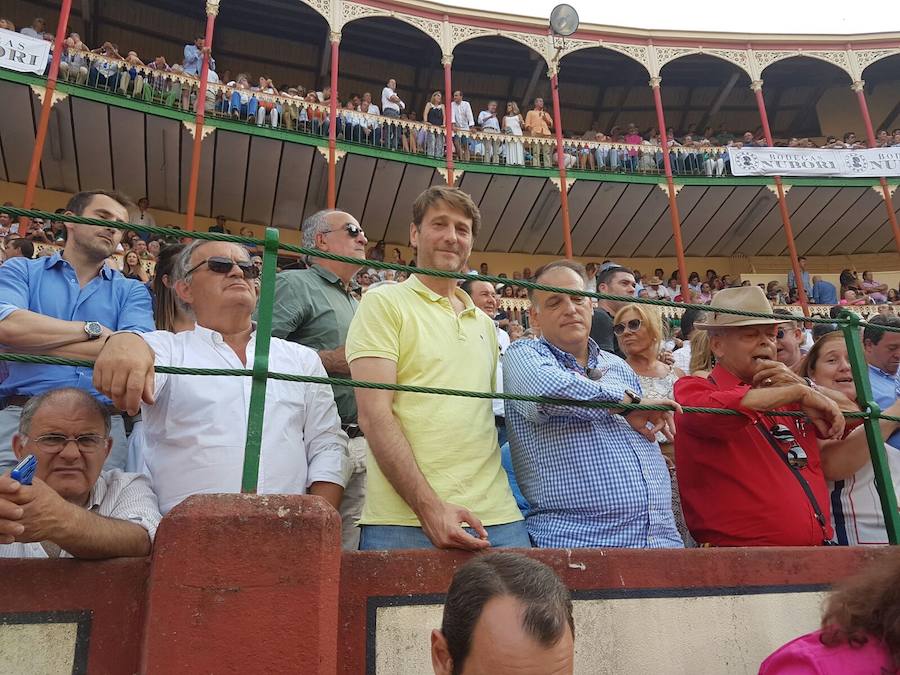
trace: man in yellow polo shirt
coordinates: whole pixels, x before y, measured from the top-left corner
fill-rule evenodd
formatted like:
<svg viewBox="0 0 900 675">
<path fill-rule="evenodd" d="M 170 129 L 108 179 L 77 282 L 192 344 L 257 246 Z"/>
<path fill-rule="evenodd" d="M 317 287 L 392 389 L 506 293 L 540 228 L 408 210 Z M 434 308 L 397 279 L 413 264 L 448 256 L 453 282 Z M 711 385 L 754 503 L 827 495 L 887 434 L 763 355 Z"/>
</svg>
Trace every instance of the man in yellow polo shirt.
<svg viewBox="0 0 900 675">
<path fill-rule="evenodd" d="M 360 550 L 439 547 L 479 550 L 492 546 L 529 547 L 530 542 L 501 463 L 490 400 L 364 389 L 357 389 L 358 418 L 370 446 L 368 461 L 368 491 L 362 516 Z M 401 284 L 380 287 L 365 294 L 347 333 L 346 353 L 353 379 L 388 383 L 492 392 L 499 348 L 493 323 L 457 285 L 456 280 L 414 274 Z M 414 203 L 410 237 L 420 267 L 457 272 L 465 269 L 480 222 L 479 210 L 469 196 L 456 188 L 435 185 L 421 194 Z"/>
</svg>

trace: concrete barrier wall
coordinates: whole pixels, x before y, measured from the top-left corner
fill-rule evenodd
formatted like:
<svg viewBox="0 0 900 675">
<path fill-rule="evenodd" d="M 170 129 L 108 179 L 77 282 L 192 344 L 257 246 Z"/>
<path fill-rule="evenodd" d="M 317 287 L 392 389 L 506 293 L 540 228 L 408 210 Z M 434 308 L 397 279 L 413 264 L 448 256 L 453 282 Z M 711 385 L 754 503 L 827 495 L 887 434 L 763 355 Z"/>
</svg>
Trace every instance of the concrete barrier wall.
<svg viewBox="0 0 900 675">
<path fill-rule="evenodd" d="M 430 672 L 428 632 L 440 624 L 442 598 L 456 569 L 471 556 L 457 552 L 340 553 L 340 518 L 323 500 L 308 496 L 195 496 L 172 511 L 162 522 L 152 558 L 92 562 L 68 560 L 0 560 L 0 673 L 265 673 L 417 675 Z M 821 601 L 828 587 L 879 556 L 898 553 L 885 548 L 829 549 L 717 549 L 674 551 L 595 550 L 535 550 L 528 553 L 552 566 L 574 593 L 576 620 L 576 673 L 754 673 L 763 657 L 787 640 L 817 626 Z"/>
</svg>

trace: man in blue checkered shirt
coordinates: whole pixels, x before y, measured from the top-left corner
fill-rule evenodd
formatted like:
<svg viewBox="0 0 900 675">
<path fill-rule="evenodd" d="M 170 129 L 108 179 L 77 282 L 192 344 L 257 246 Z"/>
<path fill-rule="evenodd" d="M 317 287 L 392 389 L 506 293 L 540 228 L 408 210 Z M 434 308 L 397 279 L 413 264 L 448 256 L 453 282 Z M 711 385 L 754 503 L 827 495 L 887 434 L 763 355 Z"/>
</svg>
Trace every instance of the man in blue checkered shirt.
<svg viewBox="0 0 900 675">
<path fill-rule="evenodd" d="M 674 428 L 672 412 L 620 410 L 506 401 L 506 417 L 515 474 L 530 507 L 526 517 L 527 529 L 535 547 L 595 547 L 667 548 L 683 546 L 672 513 L 670 476 L 655 437 L 658 430 L 670 437 Z M 633 370 L 619 357 L 603 351 L 589 338 L 592 314 L 591 299 L 559 292 L 530 291 L 532 322 L 542 329 L 541 340 L 518 340 L 509 347 L 504 357 L 504 388 L 505 392 L 584 401 L 640 402 L 640 384 Z M 546 265 L 535 277 L 539 283 L 566 289 L 585 291 L 584 267 L 571 261 L 560 261 Z M 661 402 L 677 407 L 674 402 Z"/>
</svg>

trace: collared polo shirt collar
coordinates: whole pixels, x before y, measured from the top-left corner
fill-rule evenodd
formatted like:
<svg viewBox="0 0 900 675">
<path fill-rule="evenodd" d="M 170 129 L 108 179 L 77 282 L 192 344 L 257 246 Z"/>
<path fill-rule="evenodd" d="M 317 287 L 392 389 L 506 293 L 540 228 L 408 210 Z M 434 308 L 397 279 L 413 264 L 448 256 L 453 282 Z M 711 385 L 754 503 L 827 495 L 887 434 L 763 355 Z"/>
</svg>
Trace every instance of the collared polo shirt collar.
<svg viewBox="0 0 900 675">
<path fill-rule="evenodd" d="M 342 283 L 338 276 L 331 271 L 315 263 L 310 263 L 310 269 L 317 273 L 317 274 L 330 283 Z"/>
<path fill-rule="evenodd" d="M 195 323 L 194 333 L 211 343 L 224 343 L 224 338 L 219 332 Z M 257 324 L 254 320 L 252 323 L 251 342 L 255 339 L 257 328 Z"/>
<path fill-rule="evenodd" d="M 434 291 L 428 287 L 419 279 L 417 275 L 413 274 L 406 281 L 401 283 L 408 284 L 419 295 L 432 302 L 439 302 L 443 300 L 449 301 L 446 297 Z M 462 313 L 473 311 L 477 309 L 469 296 L 457 287 L 455 290 L 456 297 L 465 304 L 465 308 Z"/>
<path fill-rule="evenodd" d="M 897 373 L 893 374 L 893 375 L 886 372 L 874 365 L 870 363 L 866 365 L 868 365 L 870 372 L 885 378 L 892 381 L 897 377 Z"/>
<path fill-rule="evenodd" d="M 65 265 L 72 267 L 70 263 L 62 256 L 62 252 L 57 252 L 52 255 L 44 258 L 44 265 L 45 269 L 50 269 L 58 266 Z M 113 279 L 113 271 L 105 261 L 100 270 L 98 275 L 107 280 Z"/>
<path fill-rule="evenodd" d="M 351 291 L 359 288 L 359 284 L 356 282 L 355 277 L 351 279 L 349 286 L 345 286 L 343 282 L 336 274 L 316 263 L 309 263 L 309 268 L 329 283 L 339 286 L 342 290 Z"/>
<path fill-rule="evenodd" d="M 717 364 L 710 373 L 710 379 L 721 389 L 731 389 L 740 386 L 749 386 L 749 383 L 744 382 L 735 375 L 726 369 L 721 364 Z"/>
</svg>

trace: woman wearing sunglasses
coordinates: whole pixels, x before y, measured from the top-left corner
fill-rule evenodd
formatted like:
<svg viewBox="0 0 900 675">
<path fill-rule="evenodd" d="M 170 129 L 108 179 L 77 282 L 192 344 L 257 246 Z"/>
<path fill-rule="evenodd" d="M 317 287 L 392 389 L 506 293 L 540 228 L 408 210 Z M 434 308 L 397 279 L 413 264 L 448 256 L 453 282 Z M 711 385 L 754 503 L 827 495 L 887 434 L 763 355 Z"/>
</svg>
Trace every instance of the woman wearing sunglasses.
<svg viewBox="0 0 900 675">
<path fill-rule="evenodd" d="M 685 375 L 681 370 L 660 360 L 663 336 L 661 315 L 654 308 L 637 304 L 628 304 L 618 310 L 613 319 L 613 332 L 626 361 L 638 376 L 644 400 L 655 399 L 674 399 L 674 385 L 676 380 Z M 683 515 L 675 472 L 674 453 L 674 444 L 667 441 L 665 436 L 659 432 L 657 439 L 668 466 L 672 483 L 672 505 L 677 527 L 687 548 L 696 545 L 687 529 Z"/>
</svg>

